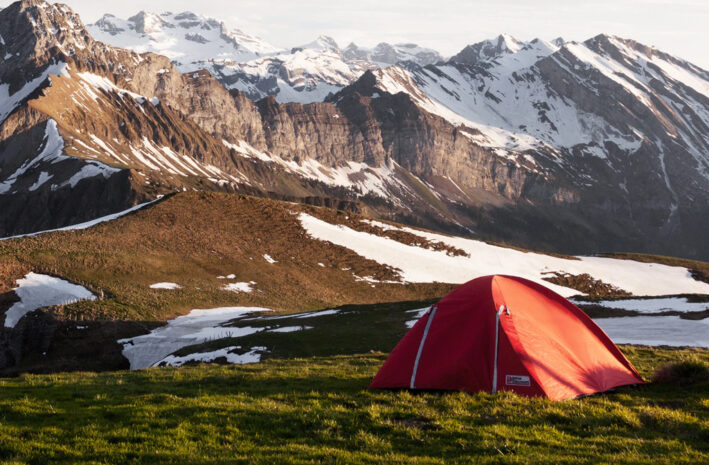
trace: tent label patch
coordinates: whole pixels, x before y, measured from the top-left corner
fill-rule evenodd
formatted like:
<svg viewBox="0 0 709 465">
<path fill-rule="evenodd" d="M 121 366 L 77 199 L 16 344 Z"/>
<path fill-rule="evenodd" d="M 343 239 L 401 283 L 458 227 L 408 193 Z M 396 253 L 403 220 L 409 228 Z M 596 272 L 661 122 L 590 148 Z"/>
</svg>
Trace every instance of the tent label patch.
<svg viewBox="0 0 709 465">
<path fill-rule="evenodd" d="M 505 384 L 513 386 L 529 386 L 531 385 L 529 376 L 513 375 L 506 375 Z"/>
</svg>

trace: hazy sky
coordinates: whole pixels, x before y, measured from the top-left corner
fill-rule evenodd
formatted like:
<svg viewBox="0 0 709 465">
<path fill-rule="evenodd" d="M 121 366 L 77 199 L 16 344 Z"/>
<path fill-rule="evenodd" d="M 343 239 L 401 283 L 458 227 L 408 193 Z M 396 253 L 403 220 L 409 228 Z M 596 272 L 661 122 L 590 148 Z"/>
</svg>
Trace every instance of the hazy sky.
<svg viewBox="0 0 709 465">
<path fill-rule="evenodd" d="M 125 18 L 143 9 L 154 12 L 173 11 L 190 11 L 219 19 L 230 25 L 260 36 L 277 46 L 288 47 L 310 42 L 320 34 L 331 35 L 342 47 L 353 41 L 360 45 L 372 46 L 379 42 L 413 42 L 436 49 L 445 55 L 452 55 L 468 44 L 507 32 L 523 40 L 539 37 L 548 40 L 560 36 L 568 40 L 584 40 L 602 32 L 633 39 L 685 58 L 709 70 L 709 0 L 428 0 L 360 0 L 352 3 L 333 0 L 242 0 L 230 1 L 208 0 L 125 0 L 119 1 L 69 0 L 62 2 L 69 4 L 88 23 L 94 21 L 106 12 Z M 12 1 L 0 0 L 0 5 L 7 6 Z"/>
</svg>

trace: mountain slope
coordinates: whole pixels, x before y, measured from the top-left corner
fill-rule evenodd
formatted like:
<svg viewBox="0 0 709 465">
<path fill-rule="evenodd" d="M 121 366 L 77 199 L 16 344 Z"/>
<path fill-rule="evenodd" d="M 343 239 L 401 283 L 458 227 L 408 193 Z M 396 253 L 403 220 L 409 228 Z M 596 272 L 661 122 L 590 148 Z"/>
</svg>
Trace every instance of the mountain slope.
<svg viewBox="0 0 709 465">
<path fill-rule="evenodd" d="M 358 79 L 368 70 L 377 77 L 376 91 L 362 93 L 368 97 L 405 92 L 421 110 L 440 116 L 456 128 L 456 134 L 473 142 L 448 152 L 454 163 L 421 151 L 420 143 L 407 150 L 406 159 L 416 158 L 423 163 L 408 164 L 393 151 L 391 159 L 431 186 L 434 196 L 440 194 L 466 206 L 463 214 L 441 213 L 485 236 L 571 251 L 566 238 L 584 236 L 588 250 L 630 250 L 707 257 L 702 237 L 709 228 L 707 209 L 709 202 L 709 136 L 708 73 L 685 61 L 629 40 L 602 35 L 582 43 L 536 40 L 527 43 L 505 34 L 467 47 L 444 63 L 429 53 L 428 59 L 408 60 L 404 49 L 383 44 L 369 51 L 352 44 L 341 51 L 332 39 L 324 37 L 284 54 L 233 64 L 231 71 L 211 70 L 221 81 L 255 99 L 274 94 L 279 102 L 326 100 L 340 105 L 338 93 L 352 94 L 348 86 L 361 91 Z M 345 112 L 349 121 L 366 120 L 367 130 L 359 123 L 362 133 L 386 126 L 386 115 L 361 109 Z M 495 168 L 469 175 L 470 153 L 498 160 L 483 162 Z M 532 239 L 524 229 L 538 221 L 549 232 L 545 240 Z M 414 134 L 438 139 L 442 125 L 436 126 L 435 135 L 416 127 Z M 471 215 L 493 219 L 499 226 L 491 226 L 490 221 L 469 221 Z M 553 223 L 561 218 L 565 231 L 554 232 Z M 377 69 L 382 65 L 396 62 L 403 66 Z M 279 151 L 270 140 L 262 148 Z M 312 158 L 312 151 L 302 148 L 298 152 Z M 390 105 L 385 111 L 396 114 L 398 109 Z M 413 57 L 421 50 L 412 46 Z M 390 146 L 384 138 L 385 153 Z"/>
<path fill-rule="evenodd" d="M 709 157 L 709 73 L 681 60 L 634 42 L 608 36 L 599 36 L 582 43 L 548 43 L 538 40 L 526 44 L 500 37 L 497 48 L 488 43 L 468 48 L 445 64 L 423 67 L 407 66 L 407 77 L 401 78 L 401 71 L 385 70 L 379 88 L 407 92 L 427 110 L 465 127 L 476 142 L 493 150 L 497 156 L 517 161 L 524 158 L 546 170 L 566 173 L 582 201 L 591 197 L 591 204 L 615 219 L 626 218 L 639 235 L 653 236 L 649 243 L 683 237 L 683 241 L 697 244 L 698 248 L 678 246 L 672 252 L 691 255 L 702 252 L 701 237 L 709 227 L 705 220 L 709 196 Z M 413 81 L 416 85 L 400 85 Z"/>
<path fill-rule="evenodd" d="M 85 287 L 97 298 L 17 316 L 14 328 L 0 328 L 0 366 L 8 367 L 20 362 L 24 353 L 37 353 L 38 348 L 49 347 L 73 360 L 63 362 L 68 370 L 90 363 L 97 369 L 125 366 L 118 340 L 146 333 L 170 318 L 198 309 L 221 307 L 264 307 L 288 312 L 325 309 L 341 305 L 433 299 L 447 293 L 453 285 L 487 273 L 510 272 L 523 275 L 569 296 L 591 290 L 605 292 L 611 287 L 635 294 L 709 293 L 709 284 L 693 279 L 686 268 L 597 257 L 561 257 L 529 252 L 377 221 L 353 213 L 232 194 L 190 192 L 173 195 L 120 218 L 87 229 L 60 231 L 0 242 L 0 313 L 16 303 L 15 282 L 31 272 L 58 277 Z M 578 289 L 566 287 L 575 280 L 558 281 L 555 276 L 580 277 Z M 79 332 L 73 328 L 78 325 L 87 327 Z"/>
<path fill-rule="evenodd" d="M 448 204 L 435 196 L 426 185 L 388 157 L 380 139 L 369 140 L 361 115 L 352 110 L 348 116 L 331 104 L 306 105 L 290 104 L 282 106 L 267 100 L 256 105 L 238 92 L 230 93 L 205 72 L 180 74 L 167 58 L 149 53 L 140 55 L 96 42 L 83 31 L 80 21 L 66 6 L 29 1 L 17 3 L 0 14 L 2 33 L 12 40 L 17 50 L 7 62 L 8 69 L 26 68 L 27 82 L 19 81 L 10 95 L 7 116 L 2 123 L 0 179 L 8 208 L 3 215 L 4 236 L 47 229 L 87 220 L 171 191 L 189 189 L 227 189 L 336 205 L 344 200 L 360 211 L 365 208 L 387 217 L 405 217 L 420 223 L 452 226 Z M 81 196 L 78 211 L 63 212 L 76 204 L 77 183 L 85 178 L 84 185 L 98 184 L 106 190 L 99 196 Z M 49 160 L 43 154 L 51 131 L 54 153 Z M 72 31 L 72 35 L 46 35 L 47 29 Z M 117 186 L 102 179 L 106 177 L 123 182 Z M 18 215 L 27 206 L 31 213 Z M 62 204 L 62 210 L 48 207 Z M 378 125 L 376 118 L 367 124 Z"/>
</svg>

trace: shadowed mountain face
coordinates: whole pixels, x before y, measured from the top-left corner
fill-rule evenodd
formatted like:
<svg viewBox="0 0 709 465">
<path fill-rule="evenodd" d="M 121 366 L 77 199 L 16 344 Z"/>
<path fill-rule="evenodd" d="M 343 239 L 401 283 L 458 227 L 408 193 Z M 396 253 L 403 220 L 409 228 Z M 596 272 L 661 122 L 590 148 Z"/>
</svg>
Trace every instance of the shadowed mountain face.
<svg viewBox="0 0 709 465">
<path fill-rule="evenodd" d="M 708 258 L 705 235 L 709 228 L 709 74 L 693 65 L 631 41 L 601 35 L 584 43 L 521 42 L 508 36 L 468 47 L 446 63 L 425 49 L 404 45 L 364 50 L 351 45 L 344 53 L 327 37 L 284 53 L 246 34 L 226 31 L 219 23 L 192 15 L 138 15 L 125 23 L 115 20 L 99 22 L 102 37 L 138 50 L 141 43 L 124 41 L 127 30 L 135 42 L 182 28 L 195 44 L 202 61 L 183 55 L 179 58 L 130 51 L 95 41 L 68 6 L 33 0 L 24 0 L 0 12 L 0 237 L 62 226 L 120 210 L 160 194 L 185 190 L 223 190 L 351 209 L 374 216 L 550 250 L 578 253 L 619 250 L 641 251 Z M 271 72 L 303 52 L 318 62 L 318 76 L 338 76 L 324 92 L 319 78 L 302 84 L 327 101 L 301 105 L 302 95 L 267 90 L 284 79 L 247 72 L 252 84 L 271 96 L 255 102 L 237 90 L 241 88 L 204 55 L 209 40 L 231 45 L 242 69 L 268 58 Z M 206 71 L 179 72 L 190 62 L 205 64 L 217 78 Z M 419 59 L 381 70 L 405 52 Z M 357 59 L 357 67 L 343 71 L 337 64 Z M 283 71 L 292 84 L 300 79 Z"/>
</svg>

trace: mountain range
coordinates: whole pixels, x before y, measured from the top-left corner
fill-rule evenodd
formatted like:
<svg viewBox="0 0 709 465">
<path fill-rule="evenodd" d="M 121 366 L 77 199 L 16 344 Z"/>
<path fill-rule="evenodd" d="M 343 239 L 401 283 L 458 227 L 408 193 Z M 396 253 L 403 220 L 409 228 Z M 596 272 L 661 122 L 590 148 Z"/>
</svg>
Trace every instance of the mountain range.
<svg viewBox="0 0 709 465">
<path fill-rule="evenodd" d="M 450 58 L 414 44 L 381 44 L 369 50 L 352 44 L 342 49 L 328 36 L 301 46 L 281 49 L 249 34 L 192 13 L 138 14 L 125 20 L 107 15 L 88 27 L 68 6 L 36 0 L 21 0 L 0 11 L 0 221 L 0 237 L 65 226 L 109 214 L 168 193 L 186 190 L 228 191 L 339 208 L 434 229 L 558 252 L 587 253 L 624 250 L 709 258 L 705 237 L 709 227 L 709 72 L 679 58 L 630 40 L 602 34 L 583 42 L 533 40 L 526 43 L 507 35 L 468 46 Z"/>
</svg>

